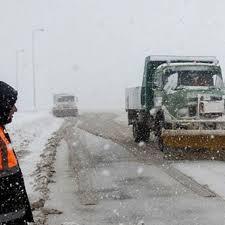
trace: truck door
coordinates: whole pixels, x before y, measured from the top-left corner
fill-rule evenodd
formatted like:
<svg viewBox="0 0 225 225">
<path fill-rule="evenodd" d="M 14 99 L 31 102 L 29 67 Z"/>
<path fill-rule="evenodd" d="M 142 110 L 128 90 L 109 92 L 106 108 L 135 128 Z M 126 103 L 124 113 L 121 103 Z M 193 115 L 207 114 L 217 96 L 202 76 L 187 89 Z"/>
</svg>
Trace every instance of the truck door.
<svg viewBox="0 0 225 225">
<path fill-rule="evenodd" d="M 159 65 L 160 65 L 166 62 L 164 61 L 149 61 L 146 66 L 145 69 L 145 73 L 146 73 L 144 77 L 145 77 L 146 86 L 145 87 L 145 101 L 146 109 L 149 110 L 153 108 L 154 104 L 154 90 L 153 86 L 154 82 L 154 74 Z"/>
</svg>

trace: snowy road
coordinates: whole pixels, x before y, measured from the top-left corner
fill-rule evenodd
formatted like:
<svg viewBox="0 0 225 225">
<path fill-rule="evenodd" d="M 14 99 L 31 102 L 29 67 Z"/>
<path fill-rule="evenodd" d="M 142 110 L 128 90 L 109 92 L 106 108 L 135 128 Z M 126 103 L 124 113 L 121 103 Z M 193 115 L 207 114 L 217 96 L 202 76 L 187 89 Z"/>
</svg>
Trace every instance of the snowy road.
<svg viewBox="0 0 225 225">
<path fill-rule="evenodd" d="M 115 141 L 107 140 L 98 136 L 103 136 L 103 134 L 96 136 L 78 128 L 77 126 L 92 129 L 92 133 L 101 131 L 101 127 L 107 126 L 107 124 L 101 124 L 92 120 L 94 116 L 88 115 L 85 120 L 82 117 L 80 123 L 73 119 L 66 122 L 70 124 L 66 130 L 65 137 L 57 151 L 55 168 L 56 172 L 52 179 L 54 179 L 49 186 L 50 190 L 49 199 L 44 206 L 49 209 L 54 209 L 53 213 L 49 214 L 47 224 L 51 225 L 55 224 L 74 225 L 107 225 L 111 224 L 120 225 L 136 225 L 140 224 L 159 225 L 163 224 L 180 225 L 219 225 L 225 224 L 225 201 L 221 198 L 217 196 L 205 197 L 204 192 L 208 192 L 203 188 L 202 193 L 195 188 L 188 188 L 188 181 L 190 186 L 196 182 L 186 179 L 183 183 L 174 178 L 172 170 L 167 171 L 163 166 L 162 157 L 153 151 L 144 159 L 145 153 L 144 149 L 141 155 L 136 154 L 129 139 L 125 140 L 127 135 L 124 129 L 115 130 L 120 127 L 112 120 L 108 120 L 108 126 L 113 124 L 111 133 L 104 132 L 104 135 L 110 135 L 114 137 Z"/>
<path fill-rule="evenodd" d="M 16 152 L 18 153 L 29 197 L 31 201 L 37 225 L 108 225 L 112 224 L 119 225 L 137 225 L 144 224 L 159 225 L 163 224 L 180 225 L 225 225 L 225 219 L 225 171 L 225 163 L 217 161 L 191 161 L 173 162 L 166 160 L 153 142 L 146 145 L 136 145 L 132 139 L 131 129 L 127 126 L 124 114 L 120 116 L 110 113 L 85 113 L 77 119 L 58 119 L 46 112 L 39 113 L 17 114 L 12 124 L 8 126 Z"/>
</svg>

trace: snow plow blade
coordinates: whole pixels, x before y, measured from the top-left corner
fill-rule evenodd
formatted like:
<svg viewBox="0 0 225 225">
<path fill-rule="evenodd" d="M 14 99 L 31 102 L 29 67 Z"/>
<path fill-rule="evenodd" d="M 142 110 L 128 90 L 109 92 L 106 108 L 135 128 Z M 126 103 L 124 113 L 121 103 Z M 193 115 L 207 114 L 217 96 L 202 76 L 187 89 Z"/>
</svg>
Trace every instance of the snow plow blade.
<svg viewBox="0 0 225 225">
<path fill-rule="evenodd" d="M 173 148 L 182 148 L 199 149 L 220 150 L 225 149 L 225 130 L 163 130 L 162 133 L 162 138 L 164 145 Z"/>
</svg>

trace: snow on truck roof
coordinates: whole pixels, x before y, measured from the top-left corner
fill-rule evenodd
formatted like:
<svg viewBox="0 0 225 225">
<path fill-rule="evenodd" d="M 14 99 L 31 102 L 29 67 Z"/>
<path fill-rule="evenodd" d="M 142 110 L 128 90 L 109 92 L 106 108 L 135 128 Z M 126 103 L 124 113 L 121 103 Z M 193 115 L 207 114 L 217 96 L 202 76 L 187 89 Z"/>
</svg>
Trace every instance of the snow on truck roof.
<svg viewBox="0 0 225 225">
<path fill-rule="evenodd" d="M 218 65 L 210 63 L 197 63 L 191 62 L 193 63 L 187 62 L 189 63 L 164 63 L 157 67 L 157 70 L 160 69 L 167 67 L 170 67 L 175 66 L 173 67 L 180 66 L 203 66 L 212 67 L 216 67 L 214 66 L 218 67 Z"/>
<path fill-rule="evenodd" d="M 179 61 L 184 61 L 203 62 L 214 63 L 218 63 L 218 59 L 214 56 L 184 56 L 166 55 L 151 55 L 147 57 L 146 56 L 146 61 L 164 61 L 168 62 Z"/>
</svg>

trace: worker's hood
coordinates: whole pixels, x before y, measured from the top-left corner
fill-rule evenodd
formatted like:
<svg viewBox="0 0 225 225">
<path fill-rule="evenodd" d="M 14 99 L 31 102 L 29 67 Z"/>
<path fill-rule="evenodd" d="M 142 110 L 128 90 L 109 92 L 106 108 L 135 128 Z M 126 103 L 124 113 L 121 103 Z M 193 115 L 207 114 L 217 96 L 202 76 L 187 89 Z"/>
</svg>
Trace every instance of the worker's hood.
<svg viewBox="0 0 225 225">
<path fill-rule="evenodd" d="M 1 81 L 0 82 L 0 124 L 3 125 L 7 124 L 7 123 L 11 122 L 8 118 L 10 114 L 11 109 L 12 109 L 15 104 L 17 100 L 17 96 L 18 94 L 16 90 L 7 84 Z"/>
</svg>

